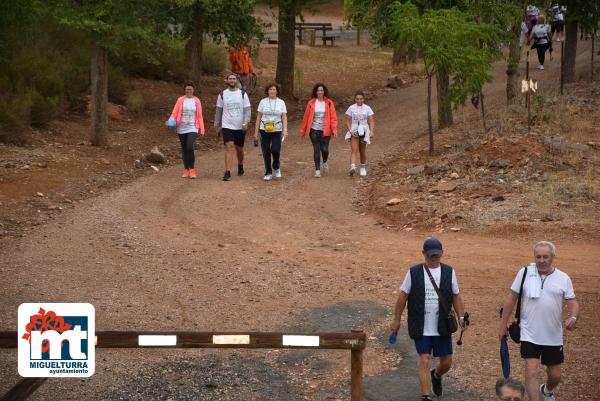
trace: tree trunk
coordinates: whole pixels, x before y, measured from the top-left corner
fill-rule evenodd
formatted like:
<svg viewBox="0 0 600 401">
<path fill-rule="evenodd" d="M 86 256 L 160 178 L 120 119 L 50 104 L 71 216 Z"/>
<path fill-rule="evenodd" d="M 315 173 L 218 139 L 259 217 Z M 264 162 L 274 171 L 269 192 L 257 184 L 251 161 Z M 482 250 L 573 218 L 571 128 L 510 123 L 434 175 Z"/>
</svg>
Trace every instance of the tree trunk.
<svg viewBox="0 0 600 401">
<path fill-rule="evenodd" d="M 432 77 L 432 73 L 428 73 L 428 84 L 427 103 L 428 121 L 429 143 L 429 154 L 433 156 L 434 150 L 434 142 L 433 133 L 432 116 L 431 97 L 432 81 L 431 83 Z"/>
<path fill-rule="evenodd" d="M 399 66 L 402 62 L 403 66 L 407 64 L 407 55 L 408 57 L 407 51 L 405 47 L 397 47 L 393 49 L 392 65 L 395 66 Z"/>
<path fill-rule="evenodd" d="M 203 33 L 203 22 L 204 10 L 202 1 L 197 1 L 194 10 L 194 14 L 192 24 L 192 30 L 191 35 L 186 44 L 185 49 L 185 62 L 187 78 L 198 84 L 202 74 Z"/>
<path fill-rule="evenodd" d="M 277 64 L 275 81 L 281 86 L 281 97 L 290 99 L 294 97 L 294 77 L 295 55 L 295 19 L 297 8 L 297 4 L 298 0 L 288 0 L 290 1 L 280 2 L 279 10 Z"/>
<path fill-rule="evenodd" d="M 509 48 L 509 54 L 507 64 L 506 77 L 507 75 L 506 88 L 507 104 L 510 104 L 513 99 L 517 98 L 520 86 L 519 83 L 519 74 L 518 69 L 520 61 L 521 49 L 519 41 L 520 29 L 520 23 L 515 23 L 512 30 L 513 35 Z"/>
<path fill-rule="evenodd" d="M 453 118 L 450 99 L 449 98 L 449 74 L 444 69 L 437 68 L 436 73 L 436 86 L 437 92 L 438 114 L 438 128 L 440 129 L 448 127 L 453 124 Z"/>
<path fill-rule="evenodd" d="M 108 94 L 108 50 L 97 43 L 93 42 L 92 46 L 91 69 L 91 94 L 92 98 L 91 121 L 91 141 L 94 146 L 102 146 L 108 144 L 107 133 L 107 116 Z"/>
<path fill-rule="evenodd" d="M 565 48 L 564 71 L 564 82 L 566 83 L 575 82 L 575 67 L 576 61 L 578 24 L 576 20 L 567 19 L 565 37 Z"/>
</svg>

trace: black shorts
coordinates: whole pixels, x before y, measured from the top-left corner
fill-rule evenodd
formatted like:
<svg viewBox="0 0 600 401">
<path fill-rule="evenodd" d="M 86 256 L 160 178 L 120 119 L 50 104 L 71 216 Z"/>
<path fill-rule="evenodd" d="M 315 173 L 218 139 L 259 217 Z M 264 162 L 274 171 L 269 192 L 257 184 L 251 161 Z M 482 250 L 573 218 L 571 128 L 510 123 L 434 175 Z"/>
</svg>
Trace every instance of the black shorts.
<svg viewBox="0 0 600 401">
<path fill-rule="evenodd" d="M 559 33 L 563 31 L 564 23 L 563 21 L 554 21 L 552 24 L 551 28 L 551 32 L 554 33 L 556 32 Z"/>
<path fill-rule="evenodd" d="M 245 142 L 246 130 L 235 130 L 224 128 L 222 128 L 222 134 L 224 143 L 230 142 L 234 142 L 235 146 L 243 147 Z"/>
<path fill-rule="evenodd" d="M 530 342 L 522 341 L 520 350 L 522 358 L 532 358 L 539 359 L 541 356 L 541 361 L 543 365 L 549 366 L 562 364 L 564 360 L 563 346 L 550 346 L 538 345 Z"/>
</svg>

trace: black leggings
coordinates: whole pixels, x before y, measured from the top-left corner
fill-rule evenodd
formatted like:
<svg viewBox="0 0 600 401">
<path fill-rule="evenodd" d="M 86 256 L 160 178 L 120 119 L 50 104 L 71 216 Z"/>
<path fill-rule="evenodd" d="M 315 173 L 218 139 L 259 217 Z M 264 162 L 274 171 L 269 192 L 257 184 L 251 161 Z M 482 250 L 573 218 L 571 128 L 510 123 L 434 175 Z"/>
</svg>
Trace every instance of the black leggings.
<svg viewBox="0 0 600 401">
<path fill-rule="evenodd" d="M 314 156 L 315 170 L 320 170 L 320 161 L 322 156 L 323 163 L 326 163 L 328 159 L 328 149 L 329 143 L 331 136 L 323 136 L 323 131 L 311 129 L 310 132 L 310 138 L 313 145 L 314 152 Z"/>
<path fill-rule="evenodd" d="M 179 134 L 179 138 L 181 143 L 182 153 L 182 158 L 184 165 L 184 169 L 194 169 L 195 160 L 194 149 L 195 141 L 198 135 L 196 132 L 189 132 L 187 133 Z"/>
<path fill-rule="evenodd" d="M 267 133 L 263 130 L 260 130 L 261 140 L 261 144 L 264 161 L 265 169 L 265 174 L 272 174 L 273 170 L 278 170 L 280 167 L 280 157 L 282 138 L 282 132 L 280 131 L 272 133 Z"/>
<path fill-rule="evenodd" d="M 545 54 L 548 49 L 549 49 L 550 45 L 549 43 L 544 43 L 546 44 L 537 44 L 536 47 L 537 52 L 538 56 L 539 64 L 543 66 L 545 61 Z"/>
</svg>

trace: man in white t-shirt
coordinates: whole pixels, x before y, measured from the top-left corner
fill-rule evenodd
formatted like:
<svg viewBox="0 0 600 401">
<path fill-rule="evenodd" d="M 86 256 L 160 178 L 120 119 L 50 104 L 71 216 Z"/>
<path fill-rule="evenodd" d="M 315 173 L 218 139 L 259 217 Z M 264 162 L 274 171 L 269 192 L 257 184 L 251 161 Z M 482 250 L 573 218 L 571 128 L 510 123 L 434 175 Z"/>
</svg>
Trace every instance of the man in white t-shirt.
<svg viewBox="0 0 600 401">
<path fill-rule="evenodd" d="M 223 180 L 228 182 L 231 178 L 231 172 L 233 161 L 234 153 L 237 153 L 238 167 L 238 176 L 244 176 L 244 170 L 243 164 L 244 158 L 244 146 L 246 131 L 251 118 L 251 105 L 247 93 L 237 87 L 237 74 L 231 73 L 226 76 L 228 88 L 219 94 L 217 100 L 214 125 L 222 135 L 226 150 L 225 157 L 225 165 L 226 169 Z"/>
<path fill-rule="evenodd" d="M 567 274 L 554 267 L 552 263 L 555 256 L 555 246 L 549 241 L 540 241 L 533 247 L 535 263 L 521 269 L 514 280 L 509 294 L 504 304 L 502 317 L 500 322 L 499 333 L 500 339 L 507 334 L 507 323 L 520 296 L 521 298 L 521 319 L 520 324 L 521 356 L 525 361 L 525 383 L 529 399 L 533 401 L 540 400 L 540 394 L 543 401 L 555 401 L 553 391 L 561 380 L 561 366 L 564 360 L 563 347 L 563 322 L 562 315 L 563 301 L 568 306 L 569 316 L 564 322 L 565 328 L 570 331 L 575 329 L 579 308 L 571 280 Z M 538 374 L 540 359 L 542 364 L 547 366 L 547 379 L 545 383 L 538 386 Z M 528 270 L 523 282 L 524 269 Z M 521 282 L 523 290 L 521 295 Z"/>
<path fill-rule="evenodd" d="M 416 349 L 420 359 L 419 370 L 419 378 L 423 401 L 431 401 L 430 387 L 436 396 L 443 396 L 442 376 L 450 370 L 452 363 L 452 338 L 447 326 L 447 312 L 452 306 L 460 317 L 459 326 L 465 329 L 463 300 L 460 294 L 455 272 L 452 267 L 440 263 L 443 252 L 442 243 L 433 237 L 424 241 L 423 252 L 425 263 L 413 266 L 407 273 L 401 286 L 399 295 L 396 302 L 393 320 L 390 326 L 393 333 L 397 333 L 400 327 L 401 316 L 408 301 L 408 328 L 409 336 L 414 340 Z M 435 369 L 430 370 L 432 357 L 439 357 L 439 363 Z M 438 292 L 432 284 L 432 277 L 442 296 L 442 300 L 438 296 Z"/>
</svg>

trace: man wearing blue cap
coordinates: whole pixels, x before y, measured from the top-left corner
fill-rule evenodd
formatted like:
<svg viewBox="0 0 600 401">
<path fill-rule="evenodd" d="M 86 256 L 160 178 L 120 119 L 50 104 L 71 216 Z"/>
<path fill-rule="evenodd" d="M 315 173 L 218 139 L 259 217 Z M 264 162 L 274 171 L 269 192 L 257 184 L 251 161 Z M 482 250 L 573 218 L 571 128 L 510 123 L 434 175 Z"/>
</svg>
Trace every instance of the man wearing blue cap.
<svg viewBox="0 0 600 401">
<path fill-rule="evenodd" d="M 419 378 L 423 401 L 431 401 L 430 388 L 436 396 L 443 396 L 442 376 L 450 370 L 452 362 L 452 346 L 451 333 L 448 327 L 448 313 L 451 313 L 451 305 L 460 317 L 459 326 L 465 330 L 463 301 L 459 293 L 459 289 L 454 269 L 447 265 L 440 263 L 443 252 L 442 243 L 434 238 L 428 238 L 423 245 L 424 263 L 413 266 L 407 273 L 400 289 L 400 293 L 396 302 L 393 320 L 389 328 L 395 333 L 399 330 L 401 316 L 408 301 L 408 328 L 409 336 L 414 340 L 416 349 L 420 359 L 419 372 Z M 432 356 L 439 357 L 439 365 L 434 369 L 430 370 Z"/>
</svg>

